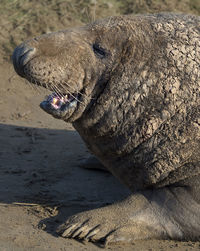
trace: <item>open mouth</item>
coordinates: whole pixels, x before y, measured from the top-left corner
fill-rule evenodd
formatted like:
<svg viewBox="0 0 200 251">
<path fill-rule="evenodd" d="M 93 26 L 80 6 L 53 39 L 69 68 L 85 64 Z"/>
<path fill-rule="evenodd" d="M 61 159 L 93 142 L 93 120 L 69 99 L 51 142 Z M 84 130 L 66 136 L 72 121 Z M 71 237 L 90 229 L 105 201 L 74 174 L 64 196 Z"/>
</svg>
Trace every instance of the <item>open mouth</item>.
<svg viewBox="0 0 200 251">
<path fill-rule="evenodd" d="M 51 95 L 47 96 L 45 100 L 40 103 L 40 107 L 46 112 L 54 116 L 55 118 L 66 119 L 70 118 L 72 115 L 77 109 L 80 97 L 80 95 L 78 94 L 71 94 L 61 95 L 57 93 L 52 93 Z"/>
<path fill-rule="evenodd" d="M 46 100 L 42 102 L 44 102 L 48 103 L 51 107 L 52 109 L 59 110 L 63 110 L 73 106 L 76 106 L 79 98 L 77 94 L 70 94 L 62 95 L 62 96 L 55 93 L 50 94 L 52 95 L 47 96 Z"/>
</svg>

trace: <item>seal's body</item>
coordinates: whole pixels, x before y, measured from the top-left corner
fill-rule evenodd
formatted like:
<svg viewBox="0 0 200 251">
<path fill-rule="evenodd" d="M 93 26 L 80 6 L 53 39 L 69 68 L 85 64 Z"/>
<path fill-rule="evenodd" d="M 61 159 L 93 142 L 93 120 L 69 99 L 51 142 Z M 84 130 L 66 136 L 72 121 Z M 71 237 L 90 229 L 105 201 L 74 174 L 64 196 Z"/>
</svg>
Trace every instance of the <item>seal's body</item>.
<svg viewBox="0 0 200 251">
<path fill-rule="evenodd" d="M 64 236 L 96 241 L 103 238 L 107 241 L 130 241 L 134 239 L 154 237 L 159 238 L 197 239 L 200 231 L 199 179 L 200 171 L 200 70 L 200 18 L 196 16 L 165 14 L 147 15 L 112 17 L 84 27 L 41 36 L 25 43 L 17 47 L 13 55 L 13 61 L 17 73 L 31 81 L 54 91 L 41 105 L 42 109 L 56 117 L 72 123 L 86 143 L 91 152 L 99 159 L 108 170 L 130 188 L 134 195 L 120 203 L 90 212 L 86 212 L 70 218 L 68 222 L 61 228 Z M 182 207 L 186 198 L 190 203 L 192 210 Z M 182 221 L 183 214 L 187 220 Z M 108 223 L 105 227 L 104 220 Z"/>
</svg>

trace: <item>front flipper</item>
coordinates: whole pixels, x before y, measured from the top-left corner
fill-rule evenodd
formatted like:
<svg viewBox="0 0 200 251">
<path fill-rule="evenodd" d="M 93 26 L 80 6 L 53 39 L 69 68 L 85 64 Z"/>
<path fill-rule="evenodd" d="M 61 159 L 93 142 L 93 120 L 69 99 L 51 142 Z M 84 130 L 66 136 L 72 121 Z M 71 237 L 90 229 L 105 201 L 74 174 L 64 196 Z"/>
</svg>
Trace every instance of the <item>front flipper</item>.
<svg viewBox="0 0 200 251">
<path fill-rule="evenodd" d="M 180 206 L 179 203 L 171 191 L 167 188 L 162 188 L 164 189 L 150 190 L 145 192 L 132 195 L 123 201 L 112 205 L 97 209 L 80 213 L 70 217 L 67 221 L 58 228 L 58 233 L 64 237 L 96 242 L 102 242 L 106 244 L 121 242 L 129 243 L 137 239 L 148 239 L 152 238 L 157 239 L 181 239 L 186 238 L 189 236 L 184 236 L 178 220 L 177 221 L 173 220 L 183 216 L 178 208 Z"/>
</svg>

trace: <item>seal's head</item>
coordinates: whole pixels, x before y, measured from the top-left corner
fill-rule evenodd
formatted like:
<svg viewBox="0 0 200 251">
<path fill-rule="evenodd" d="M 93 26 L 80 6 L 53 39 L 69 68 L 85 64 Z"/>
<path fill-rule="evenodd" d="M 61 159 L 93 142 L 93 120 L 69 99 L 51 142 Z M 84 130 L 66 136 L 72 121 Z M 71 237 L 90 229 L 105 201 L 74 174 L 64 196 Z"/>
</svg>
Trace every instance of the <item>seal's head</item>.
<svg viewBox="0 0 200 251">
<path fill-rule="evenodd" d="M 110 73 L 121 59 L 123 54 L 118 44 L 122 43 L 121 36 L 116 31 L 117 27 L 111 27 L 111 25 L 105 25 L 105 20 L 102 22 L 97 22 L 84 27 L 43 35 L 28 41 L 22 44 L 16 48 L 13 54 L 13 61 L 16 72 L 21 76 L 24 77 L 34 84 L 42 86 L 54 92 L 41 103 L 40 107 L 55 117 L 63 119 L 69 122 L 73 122 L 81 116 L 85 110 L 87 110 L 103 89 L 102 86 L 106 84 L 110 76 Z"/>
</svg>

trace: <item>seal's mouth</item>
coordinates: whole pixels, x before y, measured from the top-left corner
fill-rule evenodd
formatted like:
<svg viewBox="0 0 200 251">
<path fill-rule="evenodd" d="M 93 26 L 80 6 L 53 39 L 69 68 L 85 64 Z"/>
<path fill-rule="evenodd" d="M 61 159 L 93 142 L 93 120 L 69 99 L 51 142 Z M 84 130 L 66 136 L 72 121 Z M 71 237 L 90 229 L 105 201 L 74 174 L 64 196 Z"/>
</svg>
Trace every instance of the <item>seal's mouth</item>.
<svg viewBox="0 0 200 251">
<path fill-rule="evenodd" d="M 78 94 L 67 94 L 63 95 L 57 93 L 53 93 L 48 96 L 47 96 L 45 100 L 40 103 L 40 107 L 46 112 L 52 115 L 57 118 L 69 118 L 75 111 L 77 109 L 80 97 L 80 95 Z"/>
<path fill-rule="evenodd" d="M 54 93 L 46 97 L 46 100 L 42 101 L 48 103 L 51 107 L 52 109 L 59 110 L 64 110 L 69 108 L 69 107 L 77 105 L 78 99 L 79 98 L 77 94 L 70 94 L 62 95 L 62 96 L 58 94 Z"/>
</svg>

